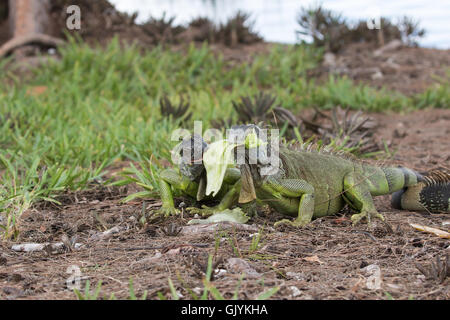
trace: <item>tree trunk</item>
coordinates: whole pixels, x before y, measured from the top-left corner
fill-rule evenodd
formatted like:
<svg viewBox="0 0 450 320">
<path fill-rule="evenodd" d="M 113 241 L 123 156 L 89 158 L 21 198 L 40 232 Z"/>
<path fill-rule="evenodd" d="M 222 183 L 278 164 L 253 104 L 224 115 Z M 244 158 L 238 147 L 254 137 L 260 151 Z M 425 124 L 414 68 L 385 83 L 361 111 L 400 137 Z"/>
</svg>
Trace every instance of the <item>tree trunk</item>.
<svg viewBox="0 0 450 320">
<path fill-rule="evenodd" d="M 9 22 L 13 37 L 17 37 L 26 36 L 32 34 L 43 34 L 48 33 L 50 20 L 49 13 L 49 0 L 9 0 L 10 15 Z"/>
<path fill-rule="evenodd" d="M 51 27 L 50 22 L 50 0 L 9 0 L 9 26 L 12 39 L 5 43 L 0 49 L 0 57 L 7 55 L 20 48 L 31 46 L 55 47 L 64 42 L 48 35 Z"/>
<path fill-rule="evenodd" d="M 0 0 L 0 24 L 3 20 L 7 19 L 8 15 L 8 0 Z"/>
</svg>

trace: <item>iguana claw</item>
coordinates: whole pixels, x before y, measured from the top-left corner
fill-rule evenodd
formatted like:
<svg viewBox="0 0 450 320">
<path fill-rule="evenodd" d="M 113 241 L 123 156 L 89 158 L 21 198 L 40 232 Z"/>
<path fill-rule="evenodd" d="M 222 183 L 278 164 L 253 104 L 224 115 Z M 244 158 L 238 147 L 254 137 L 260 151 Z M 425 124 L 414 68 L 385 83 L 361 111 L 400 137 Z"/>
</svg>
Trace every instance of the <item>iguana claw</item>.
<svg viewBox="0 0 450 320">
<path fill-rule="evenodd" d="M 367 212 L 362 212 L 358 214 L 353 214 L 351 217 L 352 223 L 353 221 L 353 226 L 357 225 L 363 218 L 366 218 L 368 226 L 369 225 L 370 226 L 372 219 L 376 218 L 382 220 L 380 221 L 384 221 L 385 220 L 383 215 L 377 212 L 369 211 L 365 211 Z"/>
<path fill-rule="evenodd" d="M 165 217 L 165 218 L 170 216 L 177 215 L 180 213 L 180 210 L 179 210 L 174 207 L 164 207 L 164 206 L 159 209 L 154 211 L 152 217 Z"/>
<path fill-rule="evenodd" d="M 189 213 L 193 214 L 197 214 L 203 217 L 208 217 L 216 213 L 225 210 L 216 206 L 214 207 L 209 207 L 205 205 L 202 205 L 202 208 L 193 207 L 189 207 L 186 209 Z"/>
</svg>

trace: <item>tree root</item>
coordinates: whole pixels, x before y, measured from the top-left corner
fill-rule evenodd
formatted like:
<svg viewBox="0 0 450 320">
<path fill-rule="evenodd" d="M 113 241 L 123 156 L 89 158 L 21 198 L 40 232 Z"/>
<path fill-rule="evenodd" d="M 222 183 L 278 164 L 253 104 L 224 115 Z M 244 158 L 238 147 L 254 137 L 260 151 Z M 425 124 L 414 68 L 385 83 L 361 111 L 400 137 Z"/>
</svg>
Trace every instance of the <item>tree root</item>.
<svg viewBox="0 0 450 320">
<path fill-rule="evenodd" d="M 15 37 L 8 41 L 0 47 L 0 58 L 4 57 L 11 53 L 15 50 L 21 47 L 28 45 L 34 45 L 52 47 L 56 47 L 66 43 L 62 40 L 48 35 L 42 34 L 30 34 L 32 35 L 20 36 Z"/>
</svg>

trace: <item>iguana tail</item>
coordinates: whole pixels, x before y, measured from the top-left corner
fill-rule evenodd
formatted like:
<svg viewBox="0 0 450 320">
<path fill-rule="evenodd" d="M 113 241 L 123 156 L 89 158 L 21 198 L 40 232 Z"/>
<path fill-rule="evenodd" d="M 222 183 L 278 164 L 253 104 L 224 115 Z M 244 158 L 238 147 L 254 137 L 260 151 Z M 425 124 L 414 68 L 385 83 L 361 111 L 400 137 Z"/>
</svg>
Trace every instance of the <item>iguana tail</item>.
<svg viewBox="0 0 450 320">
<path fill-rule="evenodd" d="M 421 175 L 418 174 L 418 181 L 415 185 L 403 188 L 393 194 L 391 203 L 393 208 L 415 211 L 444 212 L 450 212 L 450 171 L 446 170 L 435 170 Z"/>
<path fill-rule="evenodd" d="M 362 171 L 368 182 L 371 195 L 374 196 L 390 194 L 418 184 L 423 179 L 422 175 L 410 169 L 403 167 L 380 167 L 368 165 L 362 165 Z"/>
</svg>

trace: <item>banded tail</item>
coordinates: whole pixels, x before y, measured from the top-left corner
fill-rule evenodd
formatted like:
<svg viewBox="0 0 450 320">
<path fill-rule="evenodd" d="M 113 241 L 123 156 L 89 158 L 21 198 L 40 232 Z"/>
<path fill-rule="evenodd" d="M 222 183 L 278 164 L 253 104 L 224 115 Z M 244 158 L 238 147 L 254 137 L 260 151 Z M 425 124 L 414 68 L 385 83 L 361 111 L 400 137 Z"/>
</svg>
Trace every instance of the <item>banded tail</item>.
<svg viewBox="0 0 450 320">
<path fill-rule="evenodd" d="M 420 174 L 410 169 L 402 167 L 395 168 L 393 167 L 379 167 L 367 165 L 362 166 L 364 176 L 367 178 L 371 195 L 375 196 L 391 194 L 400 190 L 417 185 L 424 178 Z"/>
<path fill-rule="evenodd" d="M 414 211 L 443 212 L 450 212 L 450 171 L 446 170 L 434 170 L 422 175 L 418 174 L 419 178 L 417 184 L 403 188 L 393 194 L 391 203 L 393 208 L 398 209 L 402 209 Z"/>
</svg>

